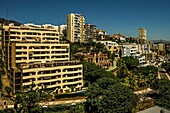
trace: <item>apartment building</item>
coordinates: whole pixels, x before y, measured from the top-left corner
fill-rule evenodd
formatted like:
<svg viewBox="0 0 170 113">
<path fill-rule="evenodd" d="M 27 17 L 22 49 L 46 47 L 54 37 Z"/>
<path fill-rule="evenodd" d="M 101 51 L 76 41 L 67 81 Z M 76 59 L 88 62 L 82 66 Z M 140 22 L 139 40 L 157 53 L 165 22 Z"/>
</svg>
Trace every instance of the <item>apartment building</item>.
<svg viewBox="0 0 170 113">
<path fill-rule="evenodd" d="M 170 43 L 166 44 L 165 45 L 166 54 L 170 54 Z"/>
<path fill-rule="evenodd" d="M 165 43 L 160 42 L 159 44 L 158 42 L 158 55 L 163 55 L 164 56 L 166 52 L 165 47 Z"/>
<path fill-rule="evenodd" d="M 121 49 L 121 57 L 132 56 L 138 59 L 139 61 L 139 66 L 147 66 L 148 65 L 145 58 L 145 55 L 144 55 L 138 51 L 138 45 L 136 43 L 130 44 L 132 43 L 124 43 L 120 45 Z"/>
<path fill-rule="evenodd" d="M 143 54 L 151 52 L 150 47 L 150 45 L 146 43 L 144 44 L 138 44 L 138 52 L 142 53 Z"/>
<path fill-rule="evenodd" d="M 147 40 L 147 32 L 145 28 L 139 28 L 138 31 L 138 38 L 141 39 Z"/>
<path fill-rule="evenodd" d="M 104 45 L 105 45 L 106 49 L 112 53 L 118 53 L 119 51 L 119 46 L 116 42 L 108 41 L 97 41 L 95 42 L 100 43 Z"/>
<path fill-rule="evenodd" d="M 147 41 L 147 30 L 144 28 L 139 28 L 138 30 L 138 34 L 137 43 L 142 44 L 146 43 Z"/>
<path fill-rule="evenodd" d="M 161 51 L 165 51 L 165 44 L 163 43 L 158 43 L 158 50 Z"/>
<path fill-rule="evenodd" d="M 119 33 L 120 34 L 114 34 L 108 35 L 107 39 L 109 40 L 113 40 L 118 41 L 119 40 L 123 42 L 127 40 L 125 39 L 129 39 L 129 36 L 126 36 Z"/>
<path fill-rule="evenodd" d="M 138 44 L 132 43 L 134 44 L 128 43 L 123 43 L 119 46 L 121 47 L 121 51 L 122 57 L 131 56 L 136 56 L 137 50 L 138 50 L 137 45 Z"/>
<path fill-rule="evenodd" d="M 84 42 L 84 38 L 85 34 L 84 30 L 85 20 L 84 16 L 80 14 L 76 14 L 70 13 L 72 14 L 68 14 L 67 17 L 67 37 L 70 42 Z"/>
<path fill-rule="evenodd" d="M 150 45 L 150 50 L 153 51 L 155 51 L 156 50 L 155 45 L 152 41 L 148 41 L 149 47 Z"/>
<path fill-rule="evenodd" d="M 58 33 L 59 31 L 59 35 L 62 36 L 63 36 L 63 30 L 66 30 L 67 29 L 67 25 L 63 25 L 55 26 L 57 25 L 47 24 L 39 25 L 31 23 L 28 23 L 23 25 L 27 27 L 31 27 L 44 28 L 55 29 Z"/>
<path fill-rule="evenodd" d="M 50 28 L 35 27 L 21 26 L 4 26 L 3 34 L 5 34 L 3 37 L 3 46 L 5 49 L 5 59 L 7 67 L 9 79 L 14 93 L 19 91 L 21 87 L 26 86 L 30 86 L 32 83 L 36 84 L 34 88 L 40 88 L 44 87 L 48 89 L 57 93 L 64 93 L 72 91 L 71 86 L 76 91 L 80 90 L 83 86 L 83 69 L 82 65 L 77 61 L 70 61 L 70 45 L 64 42 L 59 41 L 59 33 L 56 29 Z"/>
<path fill-rule="evenodd" d="M 153 47 L 150 46 L 153 46 L 149 43 L 144 43 L 146 44 L 138 44 L 138 52 L 142 54 L 143 56 L 144 54 L 147 61 L 151 61 L 155 59 L 156 53 L 155 51 L 154 53 Z M 152 49 L 151 50 L 151 48 L 152 48 Z"/>
<path fill-rule="evenodd" d="M 96 40 L 105 40 L 106 36 L 106 31 L 98 29 L 95 31 L 97 31 L 97 35 Z"/>
<path fill-rule="evenodd" d="M 106 35 L 106 31 L 102 30 L 100 30 L 100 29 L 96 27 L 96 25 L 89 24 L 85 24 L 84 28 L 85 32 L 85 36 L 84 41 L 86 42 L 91 41 L 95 41 L 104 40 Z"/>
<path fill-rule="evenodd" d="M 96 40 L 97 36 L 97 29 L 96 25 L 89 24 L 85 24 L 84 28 L 85 30 L 85 42 L 92 41 Z"/>
</svg>

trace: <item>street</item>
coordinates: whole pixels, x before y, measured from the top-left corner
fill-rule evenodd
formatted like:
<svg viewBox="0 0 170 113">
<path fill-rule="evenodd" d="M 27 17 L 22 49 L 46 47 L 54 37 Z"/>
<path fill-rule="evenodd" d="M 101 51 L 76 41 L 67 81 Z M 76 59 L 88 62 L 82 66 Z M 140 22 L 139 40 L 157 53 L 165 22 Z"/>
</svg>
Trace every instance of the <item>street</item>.
<svg viewBox="0 0 170 113">
<path fill-rule="evenodd" d="M 170 77 L 168 73 L 166 73 L 165 69 L 164 69 L 160 67 L 158 67 L 158 78 L 161 79 L 166 79 L 170 80 Z"/>
</svg>

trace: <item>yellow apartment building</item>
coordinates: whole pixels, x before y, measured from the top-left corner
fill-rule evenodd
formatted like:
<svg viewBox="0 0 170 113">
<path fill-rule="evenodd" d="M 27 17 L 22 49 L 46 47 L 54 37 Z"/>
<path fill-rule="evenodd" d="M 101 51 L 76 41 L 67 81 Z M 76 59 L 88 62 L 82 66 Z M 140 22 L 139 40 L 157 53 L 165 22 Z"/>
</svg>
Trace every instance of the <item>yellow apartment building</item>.
<svg viewBox="0 0 170 113">
<path fill-rule="evenodd" d="M 68 14 L 67 17 L 67 37 L 70 42 L 84 42 L 85 32 L 84 27 L 85 23 L 85 19 L 83 15 L 79 14 L 75 14 L 71 13 L 72 14 Z"/>
<path fill-rule="evenodd" d="M 83 85 L 83 69 L 82 65 L 77 61 L 70 61 L 70 45 L 64 42 L 61 42 L 59 38 L 59 33 L 54 29 L 45 28 L 37 27 L 15 26 L 3 26 L 3 37 L 2 44 L 5 51 L 4 54 L 11 86 L 12 86 L 14 93 L 20 90 L 21 87 L 25 86 L 29 86 L 33 83 L 35 84 L 35 88 L 40 88 L 43 86 L 48 89 L 57 93 L 64 93 L 72 91 L 77 91 L 82 89 Z"/>
</svg>

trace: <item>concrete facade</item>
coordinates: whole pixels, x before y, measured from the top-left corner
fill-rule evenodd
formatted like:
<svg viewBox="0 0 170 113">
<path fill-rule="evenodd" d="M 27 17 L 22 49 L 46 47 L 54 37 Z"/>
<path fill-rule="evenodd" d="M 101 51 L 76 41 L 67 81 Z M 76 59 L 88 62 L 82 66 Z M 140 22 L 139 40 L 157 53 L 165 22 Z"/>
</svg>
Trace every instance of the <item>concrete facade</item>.
<svg viewBox="0 0 170 113">
<path fill-rule="evenodd" d="M 147 40 L 147 32 L 145 28 L 139 28 L 138 31 L 138 38 L 141 39 Z"/>
<path fill-rule="evenodd" d="M 59 40 L 59 33 L 56 29 L 50 28 L 39 28 L 35 27 L 17 26 L 4 26 L 4 31 L 3 29 L 4 34 L 3 39 L 5 51 L 5 59 L 7 67 L 9 79 L 10 79 L 12 88 L 14 93 L 20 90 L 21 87 L 26 86 L 31 86 L 34 82 L 36 88 L 40 88 L 44 87 L 48 89 L 57 93 L 64 93 L 72 91 L 76 91 L 80 90 L 83 86 L 83 69 L 82 65 L 77 61 L 70 61 L 70 45 L 66 43 Z"/>
<path fill-rule="evenodd" d="M 106 49 L 112 53 L 118 53 L 119 49 L 119 45 L 115 42 L 109 41 L 95 41 L 98 43 L 104 44 L 106 48 Z"/>
<path fill-rule="evenodd" d="M 85 34 L 84 30 L 85 20 L 84 16 L 80 14 L 76 14 L 70 13 L 72 14 L 68 14 L 67 17 L 67 37 L 70 42 L 84 42 L 84 38 Z"/>
</svg>

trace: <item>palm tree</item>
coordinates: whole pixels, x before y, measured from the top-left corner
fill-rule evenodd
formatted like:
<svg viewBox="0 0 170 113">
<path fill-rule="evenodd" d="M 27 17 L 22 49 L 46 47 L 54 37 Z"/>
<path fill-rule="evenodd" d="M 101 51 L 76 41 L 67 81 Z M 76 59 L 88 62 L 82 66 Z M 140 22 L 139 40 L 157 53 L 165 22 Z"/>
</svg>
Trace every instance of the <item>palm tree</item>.
<svg viewBox="0 0 170 113">
<path fill-rule="evenodd" d="M 130 76 L 128 80 L 129 80 L 130 87 L 136 91 L 139 87 L 138 88 L 137 80 L 137 76 L 135 75 L 131 75 L 133 76 Z"/>
<path fill-rule="evenodd" d="M 117 64 L 118 69 L 117 74 L 119 78 L 123 78 L 127 76 L 128 72 L 128 69 L 124 61 L 125 60 L 119 60 Z"/>
</svg>

